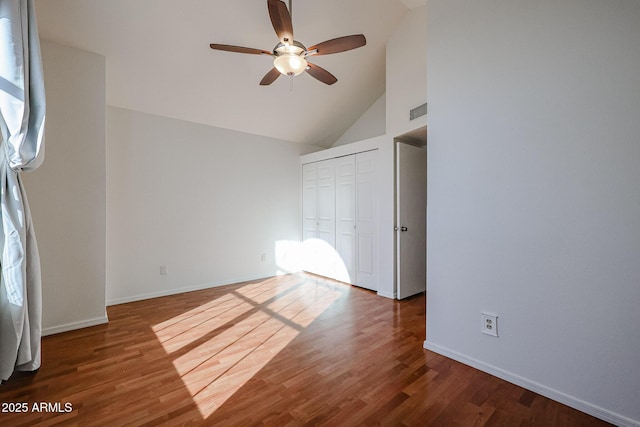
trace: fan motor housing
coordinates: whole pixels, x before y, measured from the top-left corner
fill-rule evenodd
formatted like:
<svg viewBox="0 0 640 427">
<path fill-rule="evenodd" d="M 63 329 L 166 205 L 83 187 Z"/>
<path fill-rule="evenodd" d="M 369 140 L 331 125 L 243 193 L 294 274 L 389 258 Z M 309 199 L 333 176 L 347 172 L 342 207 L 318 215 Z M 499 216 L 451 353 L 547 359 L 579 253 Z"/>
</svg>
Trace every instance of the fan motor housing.
<svg viewBox="0 0 640 427">
<path fill-rule="evenodd" d="M 294 40 L 293 45 L 286 45 L 282 43 L 278 43 L 273 50 L 274 55 L 279 56 L 287 54 L 302 55 L 306 52 L 306 48 L 303 44 L 299 42 Z"/>
</svg>

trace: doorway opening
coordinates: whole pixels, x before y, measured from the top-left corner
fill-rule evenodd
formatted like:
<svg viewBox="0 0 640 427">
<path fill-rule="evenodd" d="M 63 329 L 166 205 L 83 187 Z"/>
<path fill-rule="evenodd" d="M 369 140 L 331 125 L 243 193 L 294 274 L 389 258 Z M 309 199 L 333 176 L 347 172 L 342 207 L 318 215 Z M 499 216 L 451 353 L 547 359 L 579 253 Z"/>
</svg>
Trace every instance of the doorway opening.
<svg viewBox="0 0 640 427">
<path fill-rule="evenodd" d="M 426 292 L 426 249 L 427 181 L 427 127 L 425 126 L 400 135 L 394 138 L 395 152 L 395 233 L 394 245 L 395 249 L 395 293 L 398 300 L 418 294 Z"/>
</svg>

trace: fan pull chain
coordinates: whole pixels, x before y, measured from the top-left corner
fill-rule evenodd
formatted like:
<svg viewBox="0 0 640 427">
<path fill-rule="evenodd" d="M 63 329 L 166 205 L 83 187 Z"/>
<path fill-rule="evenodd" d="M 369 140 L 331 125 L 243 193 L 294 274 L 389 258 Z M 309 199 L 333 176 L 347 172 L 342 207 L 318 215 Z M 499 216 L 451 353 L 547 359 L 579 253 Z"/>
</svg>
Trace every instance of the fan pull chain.
<svg viewBox="0 0 640 427">
<path fill-rule="evenodd" d="M 291 75 L 290 78 L 290 89 L 291 93 L 293 91 L 294 79 L 294 75 Z"/>
</svg>

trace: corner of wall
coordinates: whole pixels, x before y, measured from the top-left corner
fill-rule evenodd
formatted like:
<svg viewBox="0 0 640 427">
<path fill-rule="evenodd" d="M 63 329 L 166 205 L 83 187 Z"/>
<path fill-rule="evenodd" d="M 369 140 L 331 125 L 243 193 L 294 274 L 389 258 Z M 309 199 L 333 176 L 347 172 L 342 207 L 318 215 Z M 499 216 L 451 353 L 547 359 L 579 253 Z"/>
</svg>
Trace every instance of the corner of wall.
<svg viewBox="0 0 640 427">
<path fill-rule="evenodd" d="M 47 101 L 45 136 L 46 159 L 40 168 L 24 176 L 39 247 L 43 282 L 43 331 L 47 334 L 95 324 L 105 321 L 105 241 L 106 237 L 105 118 L 105 60 L 103 56 L 43 40 L 41 45 Z"/>
</svg>

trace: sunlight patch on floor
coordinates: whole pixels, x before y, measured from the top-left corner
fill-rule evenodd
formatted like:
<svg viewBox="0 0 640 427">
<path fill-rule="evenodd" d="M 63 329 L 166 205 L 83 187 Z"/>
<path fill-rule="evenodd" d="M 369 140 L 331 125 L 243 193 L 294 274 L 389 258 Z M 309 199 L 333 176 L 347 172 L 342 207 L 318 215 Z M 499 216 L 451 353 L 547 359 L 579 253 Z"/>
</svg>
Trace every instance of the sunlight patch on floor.
<svg viewBox="0 0 640 427">
<path fill-rule="evenodd" d="M 266 279 L 266 280 L 244 286 L 236 291 L 236 293 L 249 299 L 254 303 L 261 304 L 270 299 L 282 294 L 299 285 L 299 281 L 289 280 L 284 282 L 280 279 L 276 278 Z"/>
<path fill-rule="evenodd" d="M 240 315 L 249 311 L 253 306 L 232 294 L 228 294 L 218 299 L 203 305 L 202 309 L 195 309 L 179 316 L 177 321 L 174 321 L 175 318 L 153 327 L 153 329 L 160 342 L 169 354 L 173 353 L 205 336 L 209 333 L 217 329 L 222 327 Z"/>
<path fill-rule="evenodd" d="M 207 418 L 293 340 L 296 336 L 340 297 L 341 293 L 338 289 L 317 284 L 312 281 L 300 281 L 299 277 L 294 276 L 289 280 L 284 282 L 270 279 L 260 282 L 248 284 L 202 306 L 157 325 L 153 329 L 168 354 L 175 356 L 173 364 L 203 417 Z"/>
</svg>

